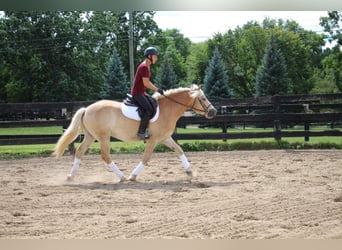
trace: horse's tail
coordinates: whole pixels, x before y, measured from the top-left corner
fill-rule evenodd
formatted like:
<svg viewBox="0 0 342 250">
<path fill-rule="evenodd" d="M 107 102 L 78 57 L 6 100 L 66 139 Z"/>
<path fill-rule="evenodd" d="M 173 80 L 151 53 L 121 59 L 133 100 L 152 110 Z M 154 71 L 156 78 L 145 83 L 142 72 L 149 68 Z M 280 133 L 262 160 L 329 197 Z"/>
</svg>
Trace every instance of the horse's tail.
<svg viewBox="0 0 342 250">
<path fill-rule="evenodd" d="M 86 110 L 86 108 L 80 108 L 75 114 L 72 119 L 71 123 L 67 129 L 59 139 L 54 149 L 53 155 L 57 156 L 55 157 L 59 157 L 64 154 L 65 149 L 71 142 L 75 140 L 79 133 L 80 128 L 82 128 L 82 119 L 84 114 Z"/>
</svg>

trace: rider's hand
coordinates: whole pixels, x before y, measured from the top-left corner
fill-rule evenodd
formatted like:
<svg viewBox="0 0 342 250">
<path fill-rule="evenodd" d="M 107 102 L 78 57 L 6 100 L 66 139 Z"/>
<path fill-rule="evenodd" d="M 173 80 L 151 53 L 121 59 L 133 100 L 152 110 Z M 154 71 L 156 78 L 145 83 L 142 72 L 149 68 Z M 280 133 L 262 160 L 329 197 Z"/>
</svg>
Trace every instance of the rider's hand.
<svg viewBox="0 0 342 250">
<path fill-rule="evenodd" d="M 164 90 L 159 88 L 158 88 L 157 92 L 162 95 L 164 95 Z"/>
</svg>

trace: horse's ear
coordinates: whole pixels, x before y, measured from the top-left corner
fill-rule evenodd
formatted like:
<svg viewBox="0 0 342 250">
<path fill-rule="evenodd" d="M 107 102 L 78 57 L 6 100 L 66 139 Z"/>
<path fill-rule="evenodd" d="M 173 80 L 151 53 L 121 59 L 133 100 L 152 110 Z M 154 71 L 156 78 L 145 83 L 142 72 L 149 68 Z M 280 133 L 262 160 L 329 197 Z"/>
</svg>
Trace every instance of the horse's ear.
<svg viewBox="0 0 342 250">
<path fill-rule="evenodd" d="M 202 89 L 202 85 L 199 85 L 198 88 L 200 91 Z"/>
</svg>

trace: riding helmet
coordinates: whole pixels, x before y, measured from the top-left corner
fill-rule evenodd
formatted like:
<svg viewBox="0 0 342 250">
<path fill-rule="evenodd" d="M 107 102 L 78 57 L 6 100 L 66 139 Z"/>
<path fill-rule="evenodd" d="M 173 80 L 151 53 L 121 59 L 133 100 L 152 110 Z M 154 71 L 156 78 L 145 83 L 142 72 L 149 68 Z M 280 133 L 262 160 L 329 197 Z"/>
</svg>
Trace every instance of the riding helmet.
<svg viewBox="0 0 342 250">
<path fill-rule="evenodd" d="M 159 55 L 159 54 L 158 50 L 154 47 L 149 47 L 144 51 L 144 55 L 145 57 L 149 55 Z"/>
</svg>

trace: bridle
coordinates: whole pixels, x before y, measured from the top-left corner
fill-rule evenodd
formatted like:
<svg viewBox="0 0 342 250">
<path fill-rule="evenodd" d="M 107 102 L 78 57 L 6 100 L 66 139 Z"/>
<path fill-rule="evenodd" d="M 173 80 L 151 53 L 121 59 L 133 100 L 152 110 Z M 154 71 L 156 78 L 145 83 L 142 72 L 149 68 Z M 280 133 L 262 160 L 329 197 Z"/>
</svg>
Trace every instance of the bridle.
<svg viewBox="0 0 342 250">
<path fill-rule="evenodd" d="M 170 97 L 163 94 L 163 96 L 173 102 L 186 107 L 193 110 L 200 112 L 208 113 L 209 111 L 209 107 L 213 105 L 211 104 L 210 104 L 206 106 L 199 97 L 201 96 L 197 96 L 194 100 L 191 106 L 180 102 Z M 202 108 L 203 109 L 199 109 L 195 107 L 196 100 L 198 100 Z"/>
</svg>

